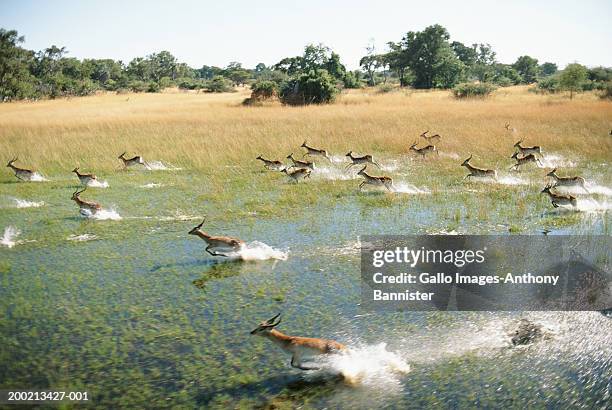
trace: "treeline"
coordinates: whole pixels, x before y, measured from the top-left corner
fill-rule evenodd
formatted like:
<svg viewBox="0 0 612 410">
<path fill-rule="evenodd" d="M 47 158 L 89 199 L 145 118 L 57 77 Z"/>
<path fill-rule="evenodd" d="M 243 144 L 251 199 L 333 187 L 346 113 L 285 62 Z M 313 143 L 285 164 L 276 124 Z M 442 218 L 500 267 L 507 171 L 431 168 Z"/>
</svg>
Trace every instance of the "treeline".
<svg viewBox="0 0 612 410">
<path fill-rule="evenodd" d="M 24 37 L 13 30 L 0 29 L 0 101 L 88 95 L 100 90 L 109 91 L 157 92 L 167 87 L 214 92 L 232 91 L 235 86 L 250 85 L 253 92 L 247 104 L 275 97 L 288 104 L 324 103 L 332 100 L 342 88 L 396 84 L 418 88 L 452 88 L 461 83 L 475 82 L 492 85 L 481 89 L 491 89 L 495 86 L 537 83 L 540 92 L 555 92 L 568 89 L 572 93 L 585 90 L 610 88 L 612 69 L 600 67 L 590 69 L 574 63 L 561 72 L 555 64 L 547 62 L 541 63 L 531 56 L 521 56 L 512 64 L 504 64 L 496 61 L 496 54 L 489 44 L 466 45 L 450 39 L 448 31 L 440 25 L 433 25 L 419 32 L 408 32 L 400 41 L 387 43 L 388 51 L 379 54 L 373 45 L 366 48 L 367 53 L 360 61 L 360 70 L 350 71 L 342 64 L 339 55 L 323 45 L 307 45 L 302 55 L 285 58 L 270 67 L 261 62 L 252 69 L 244 68 L 239 62 L 232 62 L 225 68 L 209 66 L 194 68 L 180 62 L 167 50 L 136 58 L 127 63 L 110 59 L 88 59 L 80 60 L 68 56 L 65 48 L 54 46 L 37 52 L 23 48 Z"/>
</svg>

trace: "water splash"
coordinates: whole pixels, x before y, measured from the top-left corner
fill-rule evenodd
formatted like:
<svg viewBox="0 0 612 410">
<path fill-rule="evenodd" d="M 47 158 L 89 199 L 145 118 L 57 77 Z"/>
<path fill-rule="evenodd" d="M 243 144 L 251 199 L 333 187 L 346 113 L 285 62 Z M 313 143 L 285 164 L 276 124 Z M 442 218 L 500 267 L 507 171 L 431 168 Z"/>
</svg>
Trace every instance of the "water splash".
<svg viewBox="0 0 612 410">
<path fill-rule="evenodd" d="M 321 363 L 322 371 L 330 372 L 342 375 L 348 384 L 389 389 L 393 390 L 394 386 L 399 391 L 402 387 L 400 376 L 407 374 L 410 370 L 409 364 L 401 357 L 397 354 L 386 349 L 386 343 L 381 343 L 374 345 L 366 345 L 349 349 L 348 352 L 330 355 L 323 358 Z"/>
<path fill-rule="evenodd" d="M 419 188 L 411 184 L 404 182 L 400 182 L 398 183 L 394 183 L 393 188 L 392 186 L 392 191 L 396 193 L 417 194 L 431 194 L 430 190 L 425 187 L 423 188 Z"/>
<path fill-rule="evenodd" d="M 348 180 L 357 179 L 358 175 L 350 171 L 346 171 L 333 167 L 317 166 L 312 173 L 312 177 L 331 180 Z"/>
<path fill-rule="evenodd" d="M 18 244 L 22 243 L 22 241 L 15 241 L 15 238 L 20 235 L 21 232 L 16 228 L 12 226 L 9 226 L 5 228 L 3 236 L 0 240 L 0 244 L 9 248 L 11 248 Z"/>
<path fill-rule="evenodd" d="M 577 205 L 574 209 L 583 212 L 604 212 L 608 210 L 612 209 L 611 204 L 606 200 L 602 201 L 598 201 L 592 198 L 577 198 Z"/>
<path fill-rule="evenodd" d="M 399 162 L 396 160 L 389 160 L 391 161 L 381 162 L 380 164 L 380 168 L 382 171 L 389 172 L 393 172 L 399 169 Z"/>
<path fill-rule="evenodd" d="M 86 209 L 81 209 L 80 213 L 83 216 L 90 219 L 101 220 L 121 220 L 122 218 L 117 211 L 111 208 L 112 209 L 101 209 L 95 212 L 92 212 Z"/>
<path fill-rule="evenodd" d="M 503 175 L 503 176 L 498 177 L 496 181 L 494 180 L 491 182 L 505 185 L 528 185 L 531 183 L 527 180 L 519 177 L 507 175 Z"/>
<path fill-rule="evenodd" d="M 94 240 L 98 238 L 97 235 L 85 233 L 87 234 L 76 235 L 72 234 L 66 238 L 67 240 L 72 241 L 81 242 Z"/>
<path fill-rule="evenodd" d="M 287 260 L 288 256 L 288 252 L 284 252 L 280 250 L 272 248 L 272 247 L 262 242 L 254 241 L 244 245 L 237 251 L 224 253 L 228 258 L 246 261 L 261 261 L 273 259 L 278 260 Z"/>
<path fill-rule="evenodd" d="M 457 153 L 453 152 L 441 152 L 439 153 L 440 157 L 449 158 L 455 160 L 460 160 L 461 158 Z"/>
<path fill-rule="evenodd" d="M 108 182 L 106 181 L 100 181 L 96 179 L 94 180 L 90 180 L 87 184 L 88 187 L 103 188 L 108 188 L 109 186 Z"/>
<path fill-rule="evenodd" d="M 21 208 L 40 207 L 45 205 L 44 201 L 38 201 L 40 202 L 33 201 L 29 201 L 24 199 L 14 198 L 15 197 L 11 198 L 15 203 L 17 208 Z"/>
<path fill-rule="evenodd" d="M 576 161 L 570 160 L 566 158 L 559 154 L 553 153 L 545 153 L 540 160 L 541 165 L 538 167 L 545 168 L 557 168 L 576 167 L 577 164 Z"/>
<path fill-rule="evenodd" d="M 176 167 L 170 164 L 166 164 L 160 161 L 152 161 L 148 162 L 144 162 L 146 163 L 144 165 L 147 170 L 154 171 L 176 170 L 180 170 L 183 168 Z"/>
<path fill-rule="evenodd" d="M 332 163 L 340 163 L 347 162 L 347 158 L 345 156 L 337 155 L 332 155 L 328 157 Z"/>
<path fill-rule="evenodd" d="M 50 181 L 38 172 L 34 172 L 30 178 L 29 181 L 36 182 L 41 182 Z"/>
<path fill-rule="evenodd" d="M 612 196 L 612 189 L 604 186 L 591 183 L 587 182 L 585 185 L 586 190 L 579 186 L 554 186 L 555 190 L 561 193 L 576 195 L 586 195 L 591 194 L 608 196 Z"/>
<path fill-rule="evenodd" d="M 203 216 L 195 215 L 191 215 L 183 213 L 181 210 L 177 209 L 172 216 L 165 216 L 157 218 L 160 221 L 182 221 L 201 220 Z"/>
<path fill-rule="evenodd" d="M 163 187 L 164 185 L 160 183 L 147 183 L 149 184 L 140 185 L 140 188 L 150 189 L 153 188 Z"/>
</svg>

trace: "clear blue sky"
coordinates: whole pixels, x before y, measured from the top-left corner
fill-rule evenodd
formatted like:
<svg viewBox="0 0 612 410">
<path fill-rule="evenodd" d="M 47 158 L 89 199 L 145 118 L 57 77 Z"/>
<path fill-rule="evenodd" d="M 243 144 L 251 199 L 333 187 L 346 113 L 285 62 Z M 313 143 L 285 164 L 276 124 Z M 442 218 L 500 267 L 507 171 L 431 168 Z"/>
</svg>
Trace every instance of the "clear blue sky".
<svg viewBox="0 0 612 410">
<path fill-rule="evenodd" d="M 0 27 L 17 30 L 26 37 L 25 48 L 40 50 L 52 44 L 67 47 L 70 56 L 81 58 L 113 58 L 129 62 L 132 58 L 167 49 L 180 60 L 196 68 L 205 65 L 225 66 L 232 61 L 238 61 L 251 68 L 260 61 L 271 65 L 284 57 L 298 55 L 306 44 L 322 42 L 338 52 L 348 67 L 355 68 L 367 45 L 372 39 L 380 52 L 388 41 L 397 41 L 408 31 L 420 30 L 429 25 L 439 23 L 449 30 L 452 39 L 465 43 L 486 42 L 492 44 L 500 62 L 511 63 L 524 53 L 562 66 L 575 61 L 590 66 L 599 65 L 612 66 L 612 0 L 509 1 L 497 3 L 491 0 L 437 1 L 361 1 L 308 0 L 303 2 L 281 1 L 246 1 L 170 0 L 132 1 L 126 0 L 86 1 L 64 0 L 54 1 L 0 0 Z"/>
</svg>

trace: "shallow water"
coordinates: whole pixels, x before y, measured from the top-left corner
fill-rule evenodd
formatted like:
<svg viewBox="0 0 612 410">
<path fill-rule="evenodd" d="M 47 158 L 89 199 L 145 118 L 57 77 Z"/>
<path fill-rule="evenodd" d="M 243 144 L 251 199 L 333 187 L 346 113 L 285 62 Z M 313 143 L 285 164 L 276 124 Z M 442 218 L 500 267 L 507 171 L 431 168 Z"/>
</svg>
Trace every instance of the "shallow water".
<svg viewBox="0 0 612 410">
<path fill-rule="evenodd" d="M 5 229 L 0 250 L 0 294 L 2 362 L 0 373 L 2 385 L 22 388 L 59 386 L 90 391 L 96 404 L 107 407 L 192 407 L 223 408 L 263 406 L 350 408 L 497 407 L 558 407 L 568 403 L 601 409 L 610 398 L 609 375 L 612 371 L 612 321 L 598 313 L 461 313 L 435 312 L 371 313 L 360 308 L 359 235 L 428 233 L 495 234 L 523 233 L 538 234 L 545 228 L 553 234 L 610 234 L 609 208 L 566 213 L 552 208 L 547 197 L 539 193 L 544 183 L 543 169 L 525 170 L 516 177 L 527 184 L 460 182 L 466 172 L 459 167 L 432 172 L 416 161 L 380 157 L 381 164 L 397 164 L 397 170 L 371 172 L 390 175 L 415 196 L 370 189 L 358 192 L 359 179 L 343 172 L 344 163 L 333 161 L 324 165 L 331 171 L 293 185 L 282 174 L 254 167 L 228 170 L 228 184 L 218 189 L 209 174 L 170 169 L 165 172 L 125 171 L 103 175 L 110 188 L 83 193 L 120 218 L 84 218 L 70 198 L 75 182 L 53 177 L 44 184 L 15 183 L 7 176 L 0 180 L 0 197 L 35 198 L 46 206 L 25 208 L 1 207 L 0 229 Z M 289 367 L 290 358 L 264 339 L 248 335 L 258 323 L 282 311 L 281 331 L 298 335 L 331 338 L 351 347 L 349 355 L 329 358 L 322 371 L 302 372 Z M 214 258 L 204 252 L 204 242 L 186 233 L 206 215 L 203 228 L 212 234 L 236 236 L 248 243 L 237 258 Z M 521 316 L 543 323 L 551 338 L 524 349 L 510 349 L 507 333 Z M 612 176 L 585 164 L 575 170 L 604 187 L 612 186 Z M 581 195 L 582 200 L 605 201 L 606 194 Z M 350 376 L 347 382 L 334 377 L 338 372 Z"/>
</svg>

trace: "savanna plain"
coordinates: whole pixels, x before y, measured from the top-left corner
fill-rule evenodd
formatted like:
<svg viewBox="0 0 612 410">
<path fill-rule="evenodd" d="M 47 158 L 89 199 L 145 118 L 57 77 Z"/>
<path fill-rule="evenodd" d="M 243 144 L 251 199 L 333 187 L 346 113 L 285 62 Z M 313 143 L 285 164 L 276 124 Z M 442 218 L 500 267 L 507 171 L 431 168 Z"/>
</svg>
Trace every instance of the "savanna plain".
<svg viewBox="0 0 612 410">
<path fill-rule="evenodd" d="M 398 90 L 385 93 L 372 89 L 344 92 L 332 105 L 293 107 L 272 103 L 251 107 L 241 105 L 249 90 L 220 94 L 173 92 L 154 94 L 105 94 L 79 98 L 0 104 L 0 154 L 5 162 L 18 156 L 17 165 L 38 169 L 42 182 L 20 182 L 7 167 L 0 174 L 0 385 L 4 388 L 48 388 L 90 392 L 89 407 L 115 408 L 237 408 L 368 408 L 565 407 L 604 408 L 610 404 L 612 363 L 612 320 L 597 312 L 402 312 L 381 314 L 361 310 L 359 236 L 373 234 L 543 234 L 610 235 L 612 104 L 589 92 L 575 96 L 534 94 L 524 86 L 498 89 L 487 99 L 456 100 L 449 91 Z M 281 331 L 291 334 L 334 339 L 354 348 L 351 356 L 328 363 L 332 369 L 360 373 L 360 383 L 352 386 L 317 372 L 301 372 L 290 367 L 290 359 L 268 341 L 248 334 L 258 323 L 282 311 Z M 288 163 L 287 154 L 304 155 L 303 142 L 329 151 L 330 161 L 316 157 L 311 177 L 295 184 L 283 173 L 264 169 L 258 155 Z M 214 235 L 228 235 L 244 239 L 249 251 L 239 260 L 209 256 L 199 238 L 186 234 L 206 216 L 203 229 Z M 554 208 L 542 191 L 553 168 L 562 176 L 584 176 L 588 190 L 569 190 L 578 200 L 572 209 Z M 521 317 L 537 321 L 551 331 L 549 339 L 522 349 L 509 347 L 507 332 Z M 393 189 L 359 188 L 358 166 L 346 170 L 346 153 L 371 154 L 381 167 L 368 166 L 367 173 L 392 177 Z M 83 217 L 70 197 L 80 183 L 71 170 L 95 173 L 103 183 L 88 188 L 81 196 L 99 202 L 105 212 L 97 217 Z M 511 171 L 514 144 L 522 138 L 523 144 L 542 146 L 542 164 Z M 472 154 L 472 164 L 498 171 L 497 181 L 463 180 L 468 171 L 460 164 Z M 420 135 L 425 131 L 442 136 L 435 144 L 439 152 L 422 158 L 408 150 L 413 143 L 428 144 Z M 126 150 L 127 156 L 142 155 L 148 164 L 124 170 L 118 156 Z M 411 371 L 399 374 L 387 370 L 388 362 L 408 363 Z"/>
</svg>

